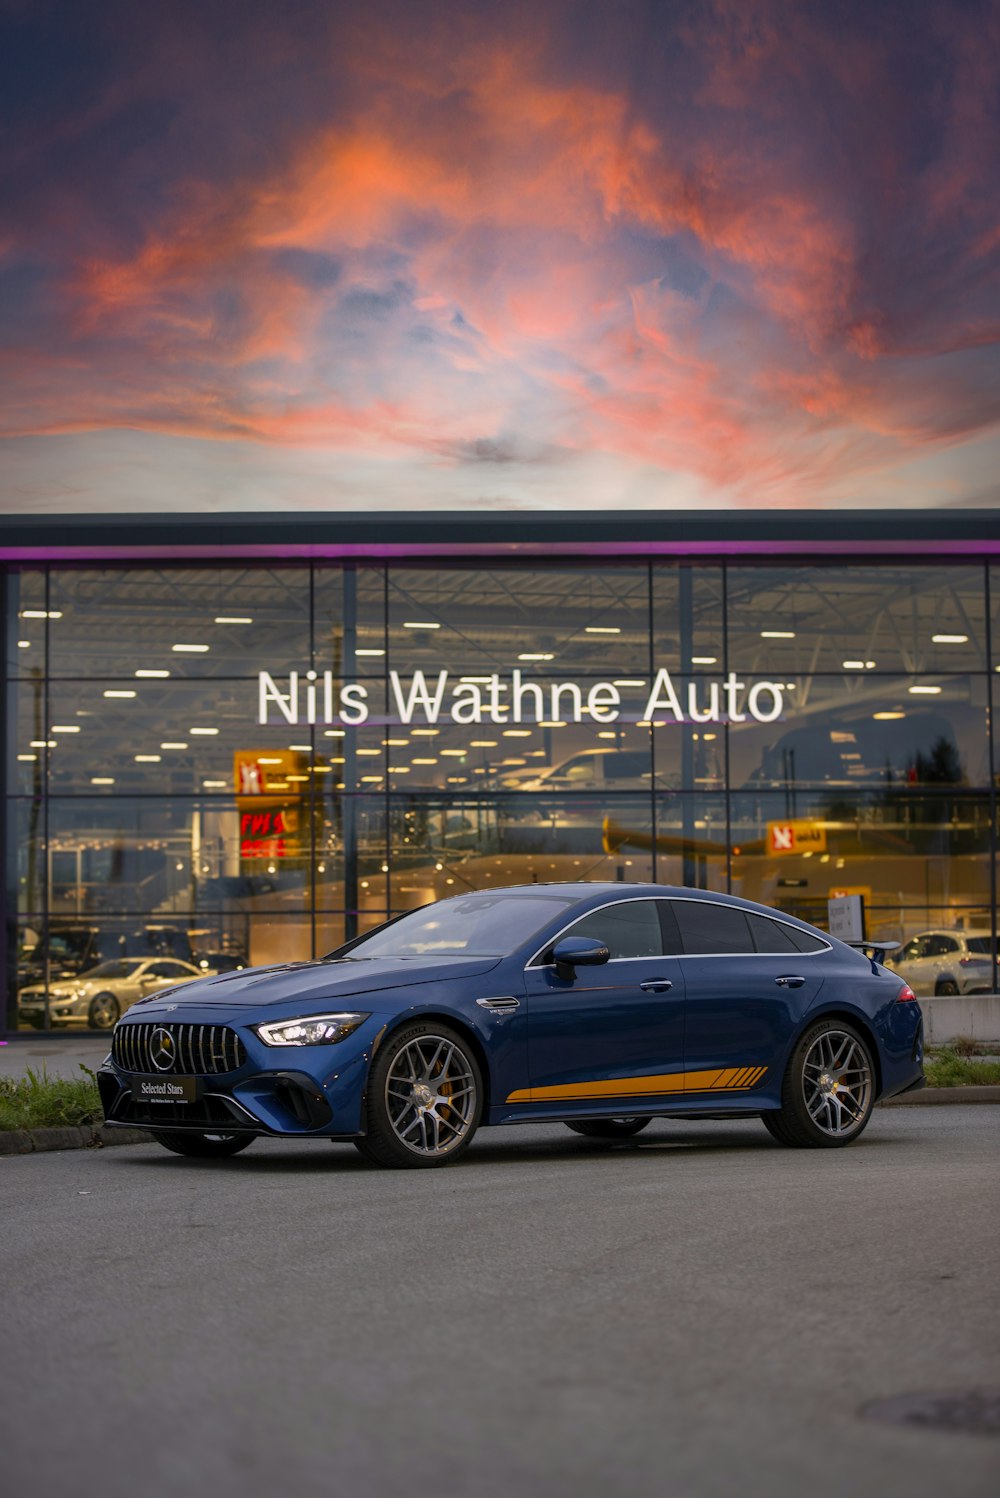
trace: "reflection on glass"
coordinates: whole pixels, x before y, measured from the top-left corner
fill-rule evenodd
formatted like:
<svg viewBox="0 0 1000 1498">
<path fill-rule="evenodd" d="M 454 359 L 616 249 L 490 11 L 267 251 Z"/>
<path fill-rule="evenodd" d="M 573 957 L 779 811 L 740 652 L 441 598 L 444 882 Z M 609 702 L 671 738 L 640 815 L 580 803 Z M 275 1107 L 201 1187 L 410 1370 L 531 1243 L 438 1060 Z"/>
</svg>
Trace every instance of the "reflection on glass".
<svg viewBox="0 0 1000 1498">
<path fill-rule="evenodd" d="M 571 905 L 571 897 L 540 891 L 536 893 L 479 893 L 458 895 L 436 903 L 432 908 L 407 914 L 381 931 L 362 938 L 348 950 L 350 960 L 397 958 L 476 956 L 503 956 L 531 937 Z"/>
<path fill-rule="evenodd" d="M 652 576 L 654 669 L 664 667 L 673 672 L 701 676 L 722 675 L 725 659 L 725 645 L 723 633 L 724 608 L 723 604 L 724 570 L 716 565 L 655 565 Z"/>
<path fill-rule="evenodd" d="M 793 566 L 727 569 L 728 659 L 734 670 L 759 674 L 850 671 L 861 677 L 879 671 L 927 676 L 931 685 L 939 673 L 983 669 L 985 662 L 985 592 L 982 568 L 903 566 L 882 563 L 869 567 L 817 567 L 805 563 Z"/>
<path fill-rule="evenodd" d="M 749 720 L 729 726 L 730 781 L 732 788 L 788 789 L 790 814 L 803 800 L 797 788 L 838 786 L 850 793 L 853 788 L 889 784 L 946 784 L 985 786 L 989 784 L 989 740 L 986 717 L 986 685 L 982 676 L 955 675 L 947 679 L 932 698 L 912 695 L 906 678 L 870 678 L 862 682 L 843 677 L 802 677 L 786 684 L 786 709 L 780 721 L 764 725 Z"/>
<path fill-rule="evenodd" d="M 444 668 L 455 677 L 497 673 L 508 678 L 515 668 L 532 679 L 537 672 L 595 675 L 646 666 L 648 657 L 648 569 L 634 566 L 615 568 L 518 568 L 389 569 L 387 665 L 406 675 L 416 669 L 435 674 Z"/>
<path fill-rule="evenodd" d="M 189 677 L 247 677 L 261 670 L 278 672 L 311 666 L 309 568 L 213 567 L 205 568 L 160 566 L 117 569 L 50 569 L 49 671 L 57 678 L 119 677 L 133 685 Z"/>
<path fill-rule="evenodd" d="M 101 962 L 138 959 L 232 965 L 308 959 L 402 912 L 473 891 L 584 880 L 649 881 L 739 893 L 822 923 L 833 891 L 864 893 L 871 933 L 905 941 L 939 929 L 991 934 L 996 828 L 990 829 L 991 694 L 999 691 L 987 653 L 985 567 L 698 566 L 630 562 L 621 566 L 286 567 L 24 569 L 10 588 L 7 765 L 9 866 L 16 870 L 20 937 L 9 955 L 10 1023 L 90 1024 L 90 1016 L 55 1014 L 54 996 Z M 366 710 L 358 724 L 343 710 L 353 683 Z M 34 986 L 46 1002 L 18 1013 L 17 993 Z M 1000 578 L 993 578 L 993 649 L 1000 638 Z M 274 684 L 261 720 L 262 670 Z M 323 672 L 330 672 L 331 715 L 325 711 Z"/>
<path fill-rule="evenodd" d="M 21 676 L 38 676 L 44 671 L 48 622 L 45 573 L 39 569 L 13 568 L 7 573 L 7 619 L 6 623 L 7 655 L 6 667 L 9 679 Z"/>
</svg>

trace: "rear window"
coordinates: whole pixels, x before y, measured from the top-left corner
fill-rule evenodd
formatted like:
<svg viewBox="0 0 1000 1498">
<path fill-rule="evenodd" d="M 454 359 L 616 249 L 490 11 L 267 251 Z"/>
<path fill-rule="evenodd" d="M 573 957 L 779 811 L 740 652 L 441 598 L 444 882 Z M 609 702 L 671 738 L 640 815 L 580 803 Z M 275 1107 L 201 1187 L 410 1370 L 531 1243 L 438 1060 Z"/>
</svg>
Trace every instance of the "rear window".
<svg viewBox="0 0 1000 1498">
<path fill-rule="evenodd" d="M 748 913 L 747 917 L 757 950 L 762 953 L 780 953 L 803 950 L 793 940 L 791 928 L 781 923 L 753 913 Z"/>
<path fill-rule="evenodd" d="M 798 951 L 804 953 L 822 951 L 828 949 L 828 943 L 821 937 L 797 927 L 782 925 L 781 929 L 787 933 Z"/>
<path fill-rule="evenodd" d="M 966 943 L 969 952 L 982 955 L 990 956 L 992 951 L 992 941 L 990 937 L 969 937 Z"/>
<path fill-rule="evenodd" d="M 678 900 L 670 902 L 679 926 L 682 952 L 686 955 L 703 955 L 752 953 L 756 951 L 745 912 L 735 907 L 719 905 L 709 901 Z"/>
</svg>

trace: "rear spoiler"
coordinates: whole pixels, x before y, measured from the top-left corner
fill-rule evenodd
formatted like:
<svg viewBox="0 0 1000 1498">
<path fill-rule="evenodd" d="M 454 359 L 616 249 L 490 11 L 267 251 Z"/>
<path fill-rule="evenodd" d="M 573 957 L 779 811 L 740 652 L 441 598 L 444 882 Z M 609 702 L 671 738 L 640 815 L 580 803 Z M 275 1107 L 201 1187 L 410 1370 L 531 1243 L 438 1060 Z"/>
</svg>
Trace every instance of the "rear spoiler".
<svg viewBox="0 0 1000 1498">
<path fill-rule="evenodd" d="M 849 942 L 845 944 L 861 951 L 873 961 L 880 963 L 884 962 L 885 954 L 899 950 L 901 943 L 894 941 L 864 941 L 860 942 Z"/>
</svg>

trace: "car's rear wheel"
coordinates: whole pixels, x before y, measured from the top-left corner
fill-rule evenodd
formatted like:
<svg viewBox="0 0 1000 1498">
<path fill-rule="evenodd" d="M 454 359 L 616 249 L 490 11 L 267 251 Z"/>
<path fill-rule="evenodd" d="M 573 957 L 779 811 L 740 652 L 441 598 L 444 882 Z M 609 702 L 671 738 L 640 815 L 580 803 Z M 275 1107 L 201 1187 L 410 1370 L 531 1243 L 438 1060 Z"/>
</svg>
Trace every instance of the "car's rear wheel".
<svg viewBox="0 0 1000 1498">
<path fill-rule="evenodd" d="M 935 988 L 935 996 L 955 996 L 959 994 L 959 986 L 955 981 L 947 979 L 937 981 Z"/>
<path fill-rule="evenodd" d="M 567 1123 L 567 1127 L 574 1132 L 592 1138 L 613 1140 L 629 1138 L 637 1134 L 651 1122 L 651 1117 L 620 1117 L 600 1119 L 581 1120 Z"/>
<path fill-rule="evenodd" d="M 113 993 L 104 992 L 95 996 L 89 1005 L 88 1014 L 88 1021 L 91 1028 L 102 1030 L 112 1029 L 120 1016 L 120 1007 L 117 999 Z"/>
<path fill-rule="evenodd" d="M 868 1043 L 854 1027 L 842 1020 L 819 1020 L 803 1034 L 791 1056 L 782 1085 L 782 1108 L 761 1114 L 763 1124 L 777 1141 L 791 1147 L 831 1148 L 846 1145 L 856 1140 L 869 1122 L 874 1102 L 874 1067 Z"/>
<path fill-rule="evenodd" d="M 366 1104 L 366 1134 L 354 1141 L 360 1153 L 375 1164 L 398 1168 L 434 1167 L 450 1162 L 468 1147 L 479 1123 L 483 1104 L 483 1085 L 479 1066 L 468 1042 L 449 1027 L 435 1023 L 416 1022 L 390 1037 L 376 1054 L 369 1076 Z"/>
<path fill-rule="evenodd" d="M 216 1133 L 172 1132 L 157 1132 L 154 1136 L 156 1142 L 171 1152 L 189 1157 L 202 1158 L 228 1158 L 248 1148 L 255 1141 L 256 1135 L 241 1133 Z"/>
</svg>

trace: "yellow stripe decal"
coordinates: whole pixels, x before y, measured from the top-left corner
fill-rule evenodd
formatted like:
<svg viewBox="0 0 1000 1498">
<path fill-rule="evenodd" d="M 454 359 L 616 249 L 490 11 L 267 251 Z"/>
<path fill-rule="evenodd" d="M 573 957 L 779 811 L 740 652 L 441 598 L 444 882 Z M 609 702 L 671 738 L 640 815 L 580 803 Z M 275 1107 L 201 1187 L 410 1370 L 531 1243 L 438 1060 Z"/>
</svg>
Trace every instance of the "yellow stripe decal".
<svg viewBox="0 0 1000 1498">
<path fill-rule="evenodd" d="M 679 1093 L 715 1091 L 743 1091 L 755 1086 L 765 1075 L 767 1067 L 756 1066 L 688 1072 L 678 1072 L 572 1083 L 514 1090 L 506 1099 L 507 1103 L 517 1103 L 628 1098 Z"/>
</svg>

